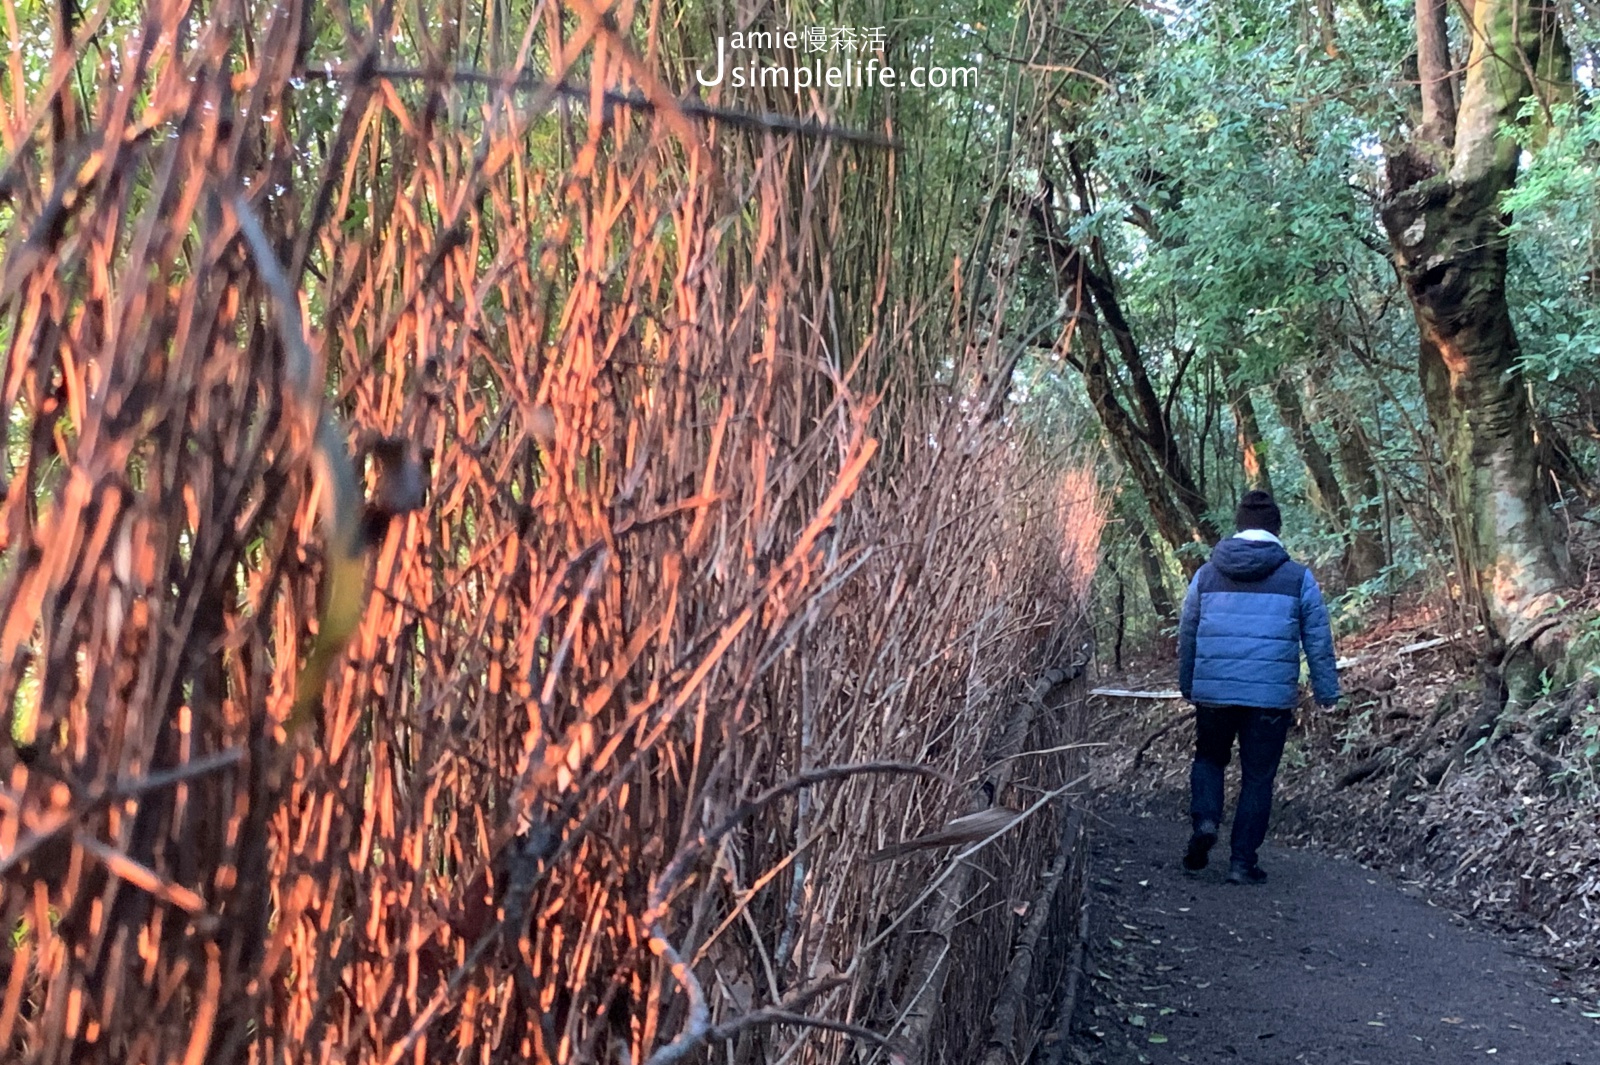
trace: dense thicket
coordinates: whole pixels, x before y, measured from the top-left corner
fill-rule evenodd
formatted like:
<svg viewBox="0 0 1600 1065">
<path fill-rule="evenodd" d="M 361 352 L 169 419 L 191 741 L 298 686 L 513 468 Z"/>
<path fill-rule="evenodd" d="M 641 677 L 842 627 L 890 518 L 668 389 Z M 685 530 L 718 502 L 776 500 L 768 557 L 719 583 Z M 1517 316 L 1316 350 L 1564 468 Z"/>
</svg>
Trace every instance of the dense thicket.
<svg viewBox="0 0 1600 1065">
<path fill-rule="evenodd" d="M 894 1045 L 919 1059 L 1031 1047 L 1059 992 L 1065 959 L 1013 960 L 1013 925 L 1072 934 L 1080 872 L 1064 797 L 1081 768 L 1082 614 L 1102 517 L 1094 471 L 1006 415 L 1003 241 L 974 256 L 973 191 L 1010 167 L 978 99 L 801 98 L 775 91 L 676 101 L 730 11 L 494 3 L 472 12 L 427 6 L 174 3 L 13 11 L 4 131 L 5 552 L 0 574 L 0 892 L 0 1055 L 8 1061 L 516 1061 L 833 1060 Z M 1016 810 L 957 856 L 921 848 L 869 865 L 869 854 L 991 802 Z M 981 166 L 929 131 L 964 123 L 986 153 Z M 904 51 L 953 46 L 886 14 Z M 994 994 L 942 994 L 953 970 Z M 910 160 L 936 179 L 922 191 L 896 178 Z"/>
</svg>

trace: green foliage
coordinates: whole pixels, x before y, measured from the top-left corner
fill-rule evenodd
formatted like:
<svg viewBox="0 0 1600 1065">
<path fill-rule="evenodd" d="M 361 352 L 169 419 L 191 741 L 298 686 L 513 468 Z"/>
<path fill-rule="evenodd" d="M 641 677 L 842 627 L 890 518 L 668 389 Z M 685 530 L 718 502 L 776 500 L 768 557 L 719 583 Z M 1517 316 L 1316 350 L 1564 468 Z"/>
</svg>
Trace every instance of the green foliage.
<svg viewBox="0 0 1600 1065">
<path fill-rule="evenodd" d="M 1600 351 L 1600 197 L 1600 114 L 1595 111 L 1593 98 L 1556 106 L 1551 132 L 1529 162 L 1517 186 L 1504 201 L 1514 220 L 1510 278 L 1525 371 L 1537 382 L 1568 387 L 1554 390 L 1557 397 L 1576 388 L 1590 389 L 1595 383 L 1594 370 Z"/>
<path fill-rule="evenodd" d="M 1102 215 L 1147 217 L 1144 227 L 1126 232 L 1124 269 L 1131 294 L 1154 317 L 1164 302 L 1173 345 L 1207 356 L 1223 351 L 1239 353 L 1249 380 L 1268 380 L 1278 368 L 1316 350 L 1322 309 L 1351 295 L 1351 270 L 1371 269 L 1371 213 L 1351 182 L 1372 169 L 1372 126 L 1351 101 L 1358 91 L 1349 66 L 1309 48 L 1289 8 L 1211 3 L 1180 23 L 1132 79 L 1102 99 L 1085 131 L 1096 146 L 1096 163 L 1112 196 L 1102 203 Z"/>
</svg>

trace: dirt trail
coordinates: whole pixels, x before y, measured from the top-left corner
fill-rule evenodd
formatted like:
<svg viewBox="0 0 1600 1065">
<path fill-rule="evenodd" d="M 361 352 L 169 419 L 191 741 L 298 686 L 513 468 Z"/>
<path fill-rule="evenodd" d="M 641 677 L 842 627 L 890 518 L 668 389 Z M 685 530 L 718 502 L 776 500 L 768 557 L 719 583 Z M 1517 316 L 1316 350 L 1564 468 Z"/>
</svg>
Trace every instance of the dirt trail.
<svg viewBox="0 0 1600 1065">
<path fill-rule="evenodd" d="M 1233 1062 L 1255 1065 L 1444 1065 L 1479 1060 L 1518 1065 L 1597 1065 L 1600 1061 L 1600 1026 L 1564 997 L 1553 973 L 1443 910 L 1432 907 L 1391 878 L 1348 861 L 1268 843 L 1260 861 L 1271 877 L 1264 886 L 1225 885 L 1226 831 L 1209 868 L 1197 875 L 1184 874 L 1177 863 L 1188 825 L 1169 817 L 1139 816 L 1108 804 L 1091 834 L 1091 935 L 1070 1057 L 1097 1065 Z"/>
</svg>

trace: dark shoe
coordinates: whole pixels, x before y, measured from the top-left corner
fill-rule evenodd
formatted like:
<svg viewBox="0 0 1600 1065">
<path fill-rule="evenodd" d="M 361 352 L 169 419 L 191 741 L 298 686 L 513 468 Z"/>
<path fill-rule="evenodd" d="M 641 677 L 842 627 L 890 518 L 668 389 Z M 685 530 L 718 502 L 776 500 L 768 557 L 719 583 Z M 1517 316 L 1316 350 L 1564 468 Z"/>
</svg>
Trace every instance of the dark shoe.
<svg viewBox="0 0 1600 1065">
<path fill-rule="evenodd" d="M 1198 871 L 1205 868 L 1208 863 L 1208 854 L 1218 838 L 1217 825 L 1206 820 L 1196 826 L 1187 846 L 1182 862 L 1185 869 L 1191 871 Z"/>
<path fill-rule="evenodd" d="M 1233 862 L 1226 878 L 1228 883 L 1240 885 L 1265 883 L 1268 874 L 1257 865 L 1247 866 L 1239 862 Z"/>
</svg>

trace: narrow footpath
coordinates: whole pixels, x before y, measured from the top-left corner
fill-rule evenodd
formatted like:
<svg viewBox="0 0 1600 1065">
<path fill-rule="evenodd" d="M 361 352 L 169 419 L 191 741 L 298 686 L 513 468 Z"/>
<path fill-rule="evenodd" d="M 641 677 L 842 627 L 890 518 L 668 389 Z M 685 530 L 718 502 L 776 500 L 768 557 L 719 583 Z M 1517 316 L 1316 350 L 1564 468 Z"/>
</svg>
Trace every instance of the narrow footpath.
<svg viewBox="0 0 1600 1065">
<path fill-rule="evenodd" d="M 1514 1065 L 1600 1065 L 1600 1023 L 1564 995 L 1559 975 L 1444 910 L 1432 907 L 1396 880 L 1348 861 L 1268 843 L 1260 858 L 1271 879 L 1260 887 L 1225 884 L 1227 839 L 1225 831 L 1206 871 L 1187 875 L 1177 863 L 1188 826 L 1179 820 L 1127 813 L 1106 803 L 1091 825 L 1090 935 L 1069 1060 L 1098 1065 L 1235 1062 L 1250 1065 L 1451 1065 L 1479 1060 Z"/>
</svg>

